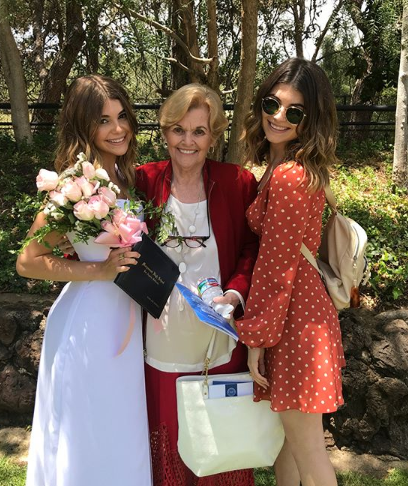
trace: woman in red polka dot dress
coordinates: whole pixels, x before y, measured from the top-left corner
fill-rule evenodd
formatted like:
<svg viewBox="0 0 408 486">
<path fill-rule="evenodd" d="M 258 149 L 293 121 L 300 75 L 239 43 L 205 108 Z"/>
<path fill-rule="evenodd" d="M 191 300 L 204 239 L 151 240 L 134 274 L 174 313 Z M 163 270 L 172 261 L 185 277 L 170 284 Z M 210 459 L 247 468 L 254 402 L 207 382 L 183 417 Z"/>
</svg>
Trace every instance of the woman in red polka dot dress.
<svg viewBox="0 0 408 486">
<path fill-rule="evenodd" d="M 245 121 L 247 152 L 247 161 L 258 163 L 268 161 L 268 167 L 260 183 L 258 196 L 246 212 L 251 229 L 260 236 L 260 250 L 255 266 L 244 318 L 237 323 L 241 339 L 249 348 L 248 364 L 255 381 L 255 400 L 270 400 L 272 410 L 280 413 L 286 436 L 285 444 L 275 464 L 275 473 L 278 486 L 314 486 L 333 486 L 337 484 L 334 471 L 325 449 L 322 421 L 322 413 L 333 412 L 343 403 L 341 379 L 341 369 L 345 364 L 337 312 L 317 272 L 300 252 L 302 242 L 315 254 L 319 246 L 325 197 L 323 188 L 329 181 L 329 167 L 335 160 L 337 121 L 335 103 L 329 82 L 323 70 L 313 63 L 302 59 L 290 59 L 278 67 L 262 84 L 256 96 L 252 111 Z"/>
</svg>

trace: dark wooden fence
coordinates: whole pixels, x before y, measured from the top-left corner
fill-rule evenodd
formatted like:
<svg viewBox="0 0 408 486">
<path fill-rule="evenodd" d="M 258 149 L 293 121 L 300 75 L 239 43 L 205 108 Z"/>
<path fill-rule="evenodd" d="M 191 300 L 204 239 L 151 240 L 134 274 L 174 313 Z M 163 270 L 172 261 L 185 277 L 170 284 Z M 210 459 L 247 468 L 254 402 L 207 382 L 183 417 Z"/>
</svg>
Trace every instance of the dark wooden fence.
<svg viewBox="0 0 408 486">
<path fill-rule="evenodd" d="M 395 111 L 396 107 L 391 105 L 359 105 L 337 104 L 337 108 L 339 119 L 340 130 L 342 134 L 346 134 L 362 132 L 367 136 L 377 136 L 381 133 L 392 141 L 395 129 Z M 156 120 L 157 114 L 157 110 L 162 106 L 158 103 L 138 103 L 133 106 L 138 115 L 140 130 L 144 132 L 149 131 L 155 131 L 160 129 Z M 11 106 L 10 103 L 0 103 L 0 120 L 7 117 L 7 121 L 0 121 L 0 130 L 8 130 L 12 128 L 10 113 Z M 52 113 L 58 112 L 61 107 L 61 104 L 29 103 L 29 110 L 44 110 Z M 351 112 L 367 112 L 367 117 L 370 121 L 350 121 L 350 116 Z M 37 130 L 42 129 L 46 130 L 54 126 L 54 122 L 42 122 L 36 123 L 32 122 L 32 127 Z M 231 117 L 234 108 L 234 104 L 225 104 L 224 108 Z"/>
</svg>

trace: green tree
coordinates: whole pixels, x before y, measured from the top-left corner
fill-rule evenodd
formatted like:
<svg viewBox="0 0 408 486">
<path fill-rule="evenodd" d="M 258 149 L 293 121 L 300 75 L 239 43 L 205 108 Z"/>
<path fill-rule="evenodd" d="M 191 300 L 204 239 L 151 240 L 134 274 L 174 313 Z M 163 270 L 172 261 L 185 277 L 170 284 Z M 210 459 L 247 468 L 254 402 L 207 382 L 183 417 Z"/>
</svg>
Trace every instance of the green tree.
<svg viewBox="0 0 408 486">
<path fill-rule="evenodd" d="M 399 21 L 402 10 L 402 0 L 347 0 L 345 6 L 351 18 L 358 29 L 362 38 L 359 48 L 353 52 L 352 61 L 348 72 L 355 76 L 356 80 L 352 93 L 351 104 L 376 104 L 384 88 L 396 85 L 398 73 L 400 52 L 400 34 Z M 372 112 L 353 112 L 350 118 L 351 122 L 357 123 L 370 121 Z M 366 136 L 366 132 L 361 132 L 362 137 Z"/>
<path fill-rule="evenodd" d="M 25 141 L 32 143 L 32 136 L 29 121 L 29 117 L 25 82 L 20 55 L 10 26 L 9 19 L 8 3 L 7 0 L 0 0 L 0 60 L 2 65 L 11 105 L 11 115 L 14 133 L 17 143 Z"/>
</svg>

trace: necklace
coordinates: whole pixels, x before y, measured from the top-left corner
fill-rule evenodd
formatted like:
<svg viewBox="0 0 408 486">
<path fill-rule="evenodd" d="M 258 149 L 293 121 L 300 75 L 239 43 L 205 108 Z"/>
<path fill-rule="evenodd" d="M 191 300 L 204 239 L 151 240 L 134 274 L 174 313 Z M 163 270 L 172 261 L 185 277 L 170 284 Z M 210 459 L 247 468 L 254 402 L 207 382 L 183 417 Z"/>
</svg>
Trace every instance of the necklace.
<svg viewBox="0 0 408 486">
<path fill-rule="evenodd" d="M 199 209 L 200 202 L 203 194 L 203 184 L 201 184 L 200 189 L 200 191 L 197 204 L 194 210 L 194 218 L 192 224 L 189 225 L 188 230 L 190 232 L 190 236 L 195 233 L 197 229 L 196 226 L 196 220 L 199 213 L 200 212 Z"/>
<path fill-rule="evenodd" d="M 198 201 L 196 206 L 194 209 L 194 216 L 193 221 L 188 227 L 188 232 L 191 234 L 188 236 L 192 236 L 195 233 L 197 229 L 196 224 L 197 217 L 200 212 L 199 208 L 202 197 L 203 199 L 204 193 L 203 195 L 204 189 L 204 185 L 202 179 L 201 182 L 198 197 Z"/>
</svg>

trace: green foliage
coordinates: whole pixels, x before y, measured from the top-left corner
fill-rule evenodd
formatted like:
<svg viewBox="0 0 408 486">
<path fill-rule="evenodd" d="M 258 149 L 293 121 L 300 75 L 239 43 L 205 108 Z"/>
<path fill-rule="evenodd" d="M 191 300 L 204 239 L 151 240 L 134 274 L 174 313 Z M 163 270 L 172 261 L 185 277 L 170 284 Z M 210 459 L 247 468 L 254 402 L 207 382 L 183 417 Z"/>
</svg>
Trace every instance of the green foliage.
<svg viewBox="0 0 408 486">
<path fill-rule="evenodd" d="M 389 473 L 385 479 L 380 479 L 358 473 L 351 472 L 341 473 L 337 473 L 338 486 L 406 486 L 408 483 L 408 471 L 393 469 Z M 272 468 L 260 468 L 255 470 L 255 482 L 256 486 L 275 486 L 276 482 Z"/>
<path fill-rule="evenodd" d="M 352 92 L 355 80 L 348 72 L 348 67 L 351 61 L 351 54 L 354 48 L 350 44 L 351 40 L 344 27 L 336 37 L 331 35 L 326 37 L 322 46 L 322 55 L 321 66 L 325 71 L 331 82 L 332 88 L 337 98 L 337 102 L 341 104 L 346 104 L 348 99 Z M 342 96 L 346 96 L 346 102 L 341 98 Z"/>
<path fill-rule="evenodd" d="M 371 0 L 362 4 L 361 11 L 357 15 L 358 9 L 354 2 L 346 2 L 346 7 L 357 21 L 359 30 L 363 33 L 361 48 L 354 50 L 347 72 L 360 79 L 367 70 L 367 53 L 371 59 L 373 65 L 369 67 L 369 72 L 364 82 L 360 102 L 375 103 L 378 96 L 385 87 L 396 86 L 398 77 L 401 43 L 401 31 L 399 21 L 402 11 L 402 0 Z"/>
<path fill-rule="evenodd" d="M 276 482 L 275 477 L 273 472 L 273 468 L 269 468 L 267 467 L 265 468 L 261 468 L 255 469 L 254 473 L 255 479 L 255 485 L 258 486 L 276 486 Z"/>
<path fill-rule="evenodd" d="M 392 469 L 389 473 L 385 479 L 380 479 L 353 472 L 341 473 L 337 475 L 338 482 L 338 486 L 406 486 L 408 483 L 408 471 Z"/>
<path fill-rule="evenodd" d="M 15 264 L 19 247 L 25 236 L 36 214 L 35 198 L 26 194 L 20 194 L 14 201 L 14 206 L 7 210 L 2 210 L 0 217 L 1 222 L 0 237 L 0 253 L 1 257 L 0 286 L 0 291 L 7 291 L 22 292 L 27 290 L 28 282 L 25 278 L 20 277 L 15 270 Z M 55 286 L 49 281 L 34 281 L 28 288 L 33 293 L 46 293 L 52 290 Z"/>
<path fill-rule="evenodd" d="M 25 482 L 26 474 L 26 468 L 15 464 L 11 462 L 4 458 L 0 458 L 0 486 L 24 486 Z"/>
<path fill-rule="evenodd" d="M 349 151 L 343 165 L 336 168 L 332 183 L 333 189 L 337 197 L 339 206 L 342 213 L 354 219 L 366 230 L 368 237 L 367 255 L 371 269 L 371 277 L 365 293 L 373 297 L 379 305 L 390 302 L 406 300 L 406 296 L 408 292 L 408 197 L 406 192 L 394 188 L 391 180 L 392 170 L 391 153 L 387 151 L 376 151 L 372 145 L 371 150 L 366 146 L 365 155 L 369 154 L 369 158 L 362 159 L 361 154 L 364 150 L 360 147 L 354 151 Z"/>
<path fill-rule="evenodd" d="M 24 239 L 36 213 L 36 191 L 35 178 L 40 168 L 53 169 L 52 165 L 54 140 L 53 134 L 35 136 L 34 143 L 30 146 L 23 146 L 16 150 L 15 142 L 10 136 L 0 133 L 0 152 L 2 156 L 2 163 L 0 167 L 0 182 L 2 189 L 2 194 L 0 198 L 0 259 L 1 263 L 0 280 L 0 291 L 12 291 L 17 292 L 27 290 L 27 280 L 17 275 L 15 271 L 16 252 L 20 243 Z M 43 293 L 48 292 L 55 287 L 50 281 L 36 281 L 29 284 L 29 290 L 34 293 Z"/>
<path fill-rule="evenodd" d="M 152 161 L 165 160 L 168 158 L 168 154 L 161 136 L 158 132 L 152 131 L 148 133 L 139 133 L 138 138 L 138 165 L 142 165 Z"/>
</svg>

